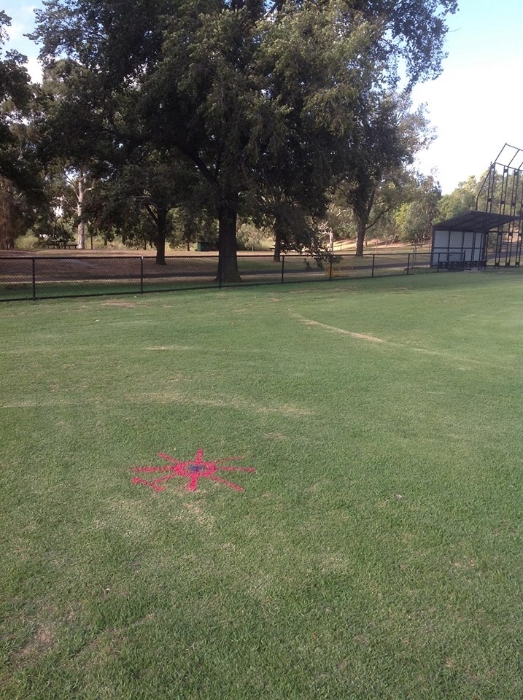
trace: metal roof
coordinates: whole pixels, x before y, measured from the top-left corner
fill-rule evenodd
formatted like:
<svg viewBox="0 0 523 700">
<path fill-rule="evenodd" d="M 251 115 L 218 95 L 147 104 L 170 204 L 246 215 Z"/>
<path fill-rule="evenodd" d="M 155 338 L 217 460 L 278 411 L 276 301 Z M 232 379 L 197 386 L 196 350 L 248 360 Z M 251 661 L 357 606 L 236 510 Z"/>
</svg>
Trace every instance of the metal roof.
<svg viewBox="0 0 523 700">
<path fill-rule="evenodd" d="M 434 230 L 441 230 L 465 232 L 487 232 L 490 230 L 499 228 L 505 224 L 518 220 L 519 216 L 513 216 L 502 214 L 498 214 L 471 210 L 445 221 L 440 222 L 434 225 Z"/>
</svg>

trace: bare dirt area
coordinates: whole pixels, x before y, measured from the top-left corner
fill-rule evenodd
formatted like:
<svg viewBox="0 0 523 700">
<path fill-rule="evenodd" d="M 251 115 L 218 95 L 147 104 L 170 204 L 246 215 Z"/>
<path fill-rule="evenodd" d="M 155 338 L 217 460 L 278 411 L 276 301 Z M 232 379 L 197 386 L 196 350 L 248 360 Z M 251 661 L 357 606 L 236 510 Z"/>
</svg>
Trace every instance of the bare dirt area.
<svg viewBox="0 0 523 700">
<path fill-rule="evenodd" d="M 87 249 L 81 250 L 73 248 L 68 249 L 42 248 L 26 250 L 16 249 L 0 250 L 0 257 L 74 258 L 97 257 L 131 258 L 142 257 L 153 260 L 156 256 L 156 251 L 152 249 L 124 249 L 107 246 L 103 248 Z M 400 243 L 386 243 L 370 238 L 366 243 L 364 254 L 391 252 L 389 253 L 408 252 L 412 250 L 411 246 Z M 165 257 L 218 257 L 218 251 L 202 251 L 167 248 Z M 334 253 L 344 252 L 350 254 L 355 252 L 356 245 L 355 241 L 347 239 L 334 242 Z M 245 250 L 236 252 L 239 257 L 250 256 L 269 257 L 274 254 L 271 249 L 257 251 Z M 430 251 L 430 246 L 418 247 L 418 252 Z M 296 256 L 300 253 L 287 252 L 285 256 Z"/>
<path fill-rule="evenodd" d="M 73 249 L 60 249 L 46 248 L 26 250 L 13 249 L 7 250 L 0 250 L 0 257 L 35 257 L 58 258 L 113 257 L 142 257 L 155 258 L 156 254 L 154 250 L 118 249 L 113 248 L 107 248 L 87 249 L 83 250 Z M 169 251 L 166 255 L 191 255 L 191 252 L 181 251 Z"/>
</svg>

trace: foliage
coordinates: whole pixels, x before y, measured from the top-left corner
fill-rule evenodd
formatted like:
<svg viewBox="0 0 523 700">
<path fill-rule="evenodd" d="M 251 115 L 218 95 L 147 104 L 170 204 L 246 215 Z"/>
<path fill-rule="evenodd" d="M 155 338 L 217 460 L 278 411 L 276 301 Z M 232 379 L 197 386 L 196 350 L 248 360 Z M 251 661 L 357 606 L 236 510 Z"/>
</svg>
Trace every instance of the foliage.
<svg viewBox="0 0 523 700">
<path fill-rule="evenodd" d="M 444 41 L 447 30 L 445 19 L 447 15 L 455 13 L 458 8 L 458 0 L 356 0 L 353 4 L 354 8 L 360 11 L 367 17 L 375 19 L 382 23 L 382 31 L 376 44 L 376 57 L 387 64 L 393 82 L 397 82 L 399 75 L 397 71 L 399 65 L 405 70 L 410 85 L 437 77 L 442 69 L 442 60 L 445 56 Z"/>
<path fill-rule="evenodd" d="M 246 221 L 240 221 L 237 238 L 239 250 L 249 250 L 254 251 L 263 250 L 263 242 L 269 238 L 269 232 L 261 228 L 256 227 L 252 222 Z"/>
<path fill-rule="evenodd" d="M 450 194 L 442 196 L 439 204 L 438 211 L 440 220 L 447 220 L 467 211 L 476 209 L 476 200 L 480 184 L 475 176 L 470 176 L 466 181 L 459 183 L 458 187 Z"/>
<path fill-rule="evenodd" d="M 105 231 L 113 229 L 121 230 L 126 240 L 131 240 L 137 237 L 146 240 L 156 247 L 157 252 L 156 259 L 157 264 L 165 264 L 165 252 L 166 242 L 173 234 L 174 211 L 184 206 L 187 220 L 197 192 L 193 186 L 195 179 L 187 168 L 181 167 L 178 159 L 155 150 L 146 144 L 138 144 L 131 147 L 125 159 L 114 158 L 110 176 L 98 181 L 93 190 L 92 200 L 86 211 L 99 228 Z M 143 215 L 151 220 L 145 224 Z"/>
<path fill-rule="evenodd" d="M 348 140 L 360 116 L 361 95 L 373 84 L 397 82 L 397 61 L 404 61 L 411 82 L 432 76 L 440 70 L 446 13 L 456 10 L 453 0 L 418 0 L 393 4 L 385 0 L 313 3 L 204 0 L 196 4 L 188 0 L 132 0 L 124 4 L 113 0 L 49 0 L 37 14 L 37 29 L 33 37 L 42 42 L 42 59 L 50 68 L 63 56 L 85 68 L 86 95 L 96 96 L 94 112 L 104 114 L 105 128 L 115 128 L 123 145 L 138 131 L 164 158 L 167 154 L 199 177 L 198 184 L 192 186 L 204 203 L 203 208 L 218 220 L 222 275 L 231 280 L 238 278 L 236 259 L 236 229 L 239 216 L 278 226 L 278 211 L 282 206 L 312 218 L 322 213 L 326 203 L 325 194 L 335 170 L 340 139 Z M 74 89 L 66 102 L 75 102 Z"/>
<path fill-rule="evenodd" d="M 35 156 L 35 142 L 31 119 L 34 111 L 35 87 L 31 86 L 29 76 L 24 64 L 26 58 L 15 50 L 4 51 L 4 45 L 11 20 L 4 11 L 0 11 L 0 205 L 1 209 L 0 222 L 0 247 L 12 247 L 15 238 L 19 236 L 28 225 L 38 217 L 37 207 L 44 207 L 38 160 Z"/>
<path fill-rule="evenodd" d="M 27 113 L 32 97 L 29 81 L 29 76 L 24 65 L 25 57 L 18 52 L 11 50 L 4 53 L 3 45 L 6 38 L 6 28 L 10 26 L 11 21 L 4 11 L 0 11 L 0 175 L 8 178 L 20 187 L 27 188 L 32 184 L 30 175 L 26 169 L 24 161 L 19 157 L 17 132 L 17 128 Z"/>
<path fill-rule="evenodd" d="M 46 167 L 46 186 L 56 214 L 60 217 L 62 210 L 76 228 L 77 248 L 85 248 L 88 219 L 86 213 L 95 182 L 101 178 L 107 177 L 111 171 L 110 162 L 113 143 L 108 132 L 103 100 L 99 99 L 97 76 L 85 66 L 73 60 L 63 58 L 45 66 L 39 97 L 39 113 L 36 123 L 39 139 L 39 155 Z"/>
<path fill-rule="evenodd" d="M 411 201 L 403 205 L 398 213 L 397 222 L 400 231 L 399 238 L 416 246 L 426 243 L 431 237 L 432 227 L 439 217 L 439 207 L 441 196 L 441 191 L 439 185 L 432 176 L 423 177 L 419 176 L 417 183 L 417 188 L 413 191 Z"/>
<path fill-rule="evenodd" d="M 352 211 L 357 226 L 357 254 L 362 255 L 366 232 L 381 218 L 399 205 L 404 197 L 405 180 L 409 179 L 405 168 L 413 162 L 414 154 L 429 142 L 431 137 L 422 108 L 414 112 L 410 111 L 411 104 L 409 98 L 391 93 L 383 94 L 378 91 L 372 91 L 365 100 L 361 112 L 361 119 L 345 146 L 340 178 L 336 184 L 338 194 Z"/>
</svg>

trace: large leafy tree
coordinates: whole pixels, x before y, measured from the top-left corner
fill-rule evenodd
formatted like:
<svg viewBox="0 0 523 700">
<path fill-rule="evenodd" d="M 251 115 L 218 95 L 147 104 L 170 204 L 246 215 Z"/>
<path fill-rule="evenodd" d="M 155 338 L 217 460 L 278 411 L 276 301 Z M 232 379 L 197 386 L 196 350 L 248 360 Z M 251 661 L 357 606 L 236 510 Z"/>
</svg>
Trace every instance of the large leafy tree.
<svg viewBox="0 0 523 700">
<path fill-rule="evenodd" d="M 413 161 L 415 153 L 431 138 L 422 110 L 409 111 L 410 101 L 406 98 L 374 89 L 362 98 L 363 103 L 351 134 L 340 149 L 341 157 L 340 175 L 336 182 L 337 193 L 351 210 L 355 219 L 357 234 L 356 255 L 362 255 L 366 233 L 386 213 L 399 205 L 406 175 L 405 170 Z"/>
<path fill-rule="evenodd" d="M 96 223 L 98 228 L 107 232 L 118 230 L 126 237 L 126 230 L 133 230 L 137 221 L 144 213 L 149 219 L 147 228 L 150 232 L 147 237 L 156 247 L 156 264 L 165 264 L 166 242 L 172 228 L 172 211 L 182 208 L 188 212 L 195 203 L 194 196 L 198 188 L 195 176 L 178 158 L 167 153 L 162 154 L 146 143 L 134 145 L 127 157 L 119 161 L 114 157 L 110 175 L 97 181 L 94 186 L 92 195 L 85 214 Z"/>
<path fill-rule="evenodd" d="M 107 176 L 111 169 L 108 159 L 113 148 L 114 140 L 108 127 L 107 112 L 104 101 L 100 99 L 98 77 L 85 66 L 71 59 L 61 59 L 45 67 L 42 85 L 39 91 L 39 113 L 34 123 L 39 135 L 38 155 L 46 167 L 46 180 L 50 194 L 57 201 L 67 201 L 71 206 L 76 228 L 77 248 L 84 249 L 86 240 L 86 210 L 94 183 L 99 178 Z"/>
<path fill-rule="evenodd" d="M 397 68 L 404 70 L 410 86 L 418 82 L 437 77 L 442 71 L 442 61 L 445 56 L 444 41 L 447 32 L 446 15 L 455 13 L 458 8 L 458 0 L 355 0 L 352 5 L 367 17 L 373 18 L 382 25 L 382 30 L 375 46 L 376 56 L 388 65 L 391 76 L 398 78 Z"/>
<path fill-rule="evenodd" d="M 22 232 L 22 224 L 34 220 L 37 215 L 37 208 L 43 204 L 43 199 L 38 160 L 35 156 L 35 144 L 31 118 L 34 106 L 35 90 L 31 84 L 25 65 L 25 57 L 15 50 L 4 51 L 4 46 L 11 21 L 4 11 L 0 11 L 0 192 L 1 220 L 0 247 L 8 247 L 13 244 L 14 238 Z"/>
<path fill-rule="evenodd" d="M 359 95 L 369 81 L 395 83 L 398 63 L 402 62 L 411 82 L 433 75 L 440 70 L 446 13 L 455 9 L 455 0 L 328 0 L 324 2 L 233 0 L 48 0 L 37 14 L 37 29 L 33 37 L 42 42 L 42 59 L 49 63 L 64 54 L 85 66 L 96 77 L 98 98 L 113 114 L 119 111 L 117 95 L 126 94 L 134 106 L 127 118 L 140 118 L 149 129 L 148 139 L 160 153 L 177 153 L 197 172 L 206 202 L 218 218 L 220 262 L 224 279 L 237 280 L 236 229 L 239 214 L 248 215 L 265 206 L 267 198 L 317 206 L 333 174 L 336 163 L 336 145 L 354 127 Z"/>
<path fill-rule="evenodd" d="M 139 97 L 140 110 L 151 127 L 151 137 L 160 150 L 173 146 L 198 170 L 207 205 L 214 210 L 218 222 L 221 275 L 227 281 L 238 279 L 236 260 L 236 232 L 238 216 L 268 215 L 271 203 L 287 199 L 316 207 L 330 179 L 329 156 L 335 149 L 337 137 L 334 122 L 340 110 L 346 111 L 354 100 L 354 81 L 361 79 L 356 58 L 368 46 L 370 33 L 365 22 L 346 23 L 337 6 L 326 6 L 322 12 L 313 4 L 299 10 L 294 6 L 275 19 L 263 17 L 261 5 L 240 3 L 236 8 L 213 2 L 204 12 L 194 13 L 194 3 L 184 4 L 167 30 L 162 59 L 150 79 L 145 82 Z M 330 109 L 334 118 L 325 118 Z"/>
<path fill-rule="evenodd" d="M 438 218 L 438 209 L 441 198 L 441 191 L 439 185 L 432 175 L 427 176 L 417 176 L 416 185 L 412 192 L 411 201 L 404 204 L 398 213 L 396 219 L 400 233 L 400 238 L 416 246 L 422 245 L 430 239 L 433 225 Z"/>
<path fill-rule="evenodd" d="M 439 203 L 438 212 L 440 220 L 446 220 L 463 213 L 476 208 L 476 201 L 481 181 L 478 181 L 475 176 L 471 176 L 465 181 L 459 183 L 457 187 L 451 193 L 442 196 Z"/>
<path fill-rule="evenodd" d="M 115 225 L 119 228 L 138 203 L 151 218 L 155 232 L 153 236 L 157 251 L 157 263 L 165 265 L 165 248 L 169 225 L 168 212 L 186 199 L 194 180 L 181 155 L 165 148 L 157 149 L 151 137 L 150 129 L 137 112 L 136 91 L 121 85 L 119 91 L 107 85 L 97 69 L 79 62 L 79 56 L 75 59 L 63 58 L 48 64 L 44 71 L 44 79 L 41 92 L 42 114 L 40 125 L 41 142 L 40 150 L 53 182 L 66 182 L 65 194 L 68 201 L 73 197 L 77 230 L 77 248 L 84 248 L 88 222 L 95 221 L 104 228 Z"/>
<path fill-rule="evenodd" d="M 24 66 L 25 58 L 18 52 L 13 50 L 5 52 L 3 48 L 6 38 L 6 32 L 11 23 L 10 19 L 4 12 L 0 10 L 0 174 L 23 187 L 28 186 L 28 176 L 24 167 L 26 163 L 19 157 L 18 142 L 16 127 L 21 122 L 29 107 L 32 96 L 28 74 Z"/>
</svg>

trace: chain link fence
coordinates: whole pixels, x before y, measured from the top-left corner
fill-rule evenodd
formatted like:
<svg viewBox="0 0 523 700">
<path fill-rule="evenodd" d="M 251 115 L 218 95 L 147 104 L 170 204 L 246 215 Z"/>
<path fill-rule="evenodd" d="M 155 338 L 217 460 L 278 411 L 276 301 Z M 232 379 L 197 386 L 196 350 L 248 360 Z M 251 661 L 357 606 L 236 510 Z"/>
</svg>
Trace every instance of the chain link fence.
<svg viewBox="0 0 523 700">
<path fill-rule="evenodd" d="M 98 256 L 90 255 L 52 256 L 8 255 L 0 256 L 0 301 L 30 300 L 101 295 L 128 294 L 138 295 L 145 293 L 241 285 L 281 284 L 285 283 L 411 274 L 423 271 L 439 271 L 431 267 L 431 253 L 389 253 L 385 252 L 357 256 L 350 254 L 327 256 L 318 263 L 314 258 L 296 254 L 286 254 L 276 263 L 272 255 L 238 254 L 238 266 L 241 282 L 229 283 L 221 276 L 217 255 L 187 255 L 167 256 L 165 265 L 157 265 L 154 256 Z"/>
</svg>

